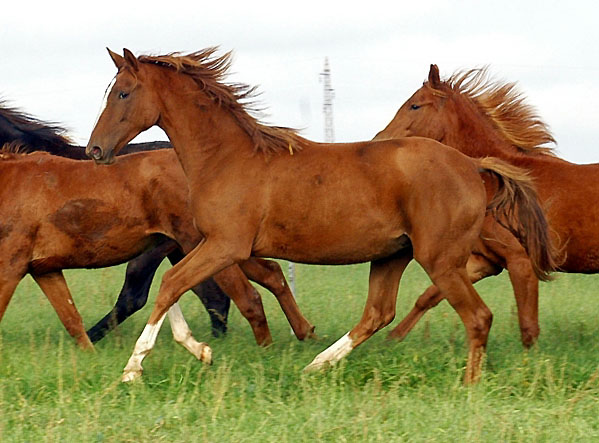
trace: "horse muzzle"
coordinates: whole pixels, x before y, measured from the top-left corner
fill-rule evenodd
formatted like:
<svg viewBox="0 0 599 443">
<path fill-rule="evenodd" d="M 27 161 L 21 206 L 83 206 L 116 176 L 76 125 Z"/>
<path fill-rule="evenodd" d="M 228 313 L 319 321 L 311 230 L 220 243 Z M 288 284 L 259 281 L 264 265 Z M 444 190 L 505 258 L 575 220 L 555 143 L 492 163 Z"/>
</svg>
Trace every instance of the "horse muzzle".
<svg viewBox="0 0 599 443">
<path fill-rule="evenodd" d="M 110 164 L 114 162 L 114 151 L 111 150 L 107 151 L 103 150 L 100 146 L 95 145 L 93 146 L 88 146 L 86 149 L 86 155 L 92 159 L 98 164 Z"/>
</svg>

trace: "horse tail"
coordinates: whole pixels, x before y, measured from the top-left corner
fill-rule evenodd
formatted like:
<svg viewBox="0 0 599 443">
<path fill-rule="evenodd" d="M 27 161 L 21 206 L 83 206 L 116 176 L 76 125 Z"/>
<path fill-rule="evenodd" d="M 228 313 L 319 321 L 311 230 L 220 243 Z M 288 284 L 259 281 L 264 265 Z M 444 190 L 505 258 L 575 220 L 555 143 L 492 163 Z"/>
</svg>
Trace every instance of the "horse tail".
<svg viewBox="0 0 599 443">
<path fill-rule="evenodd" d="M 497 184 L 493 192 L 490 188 L 490 183 L 485 182 L 487 193 L 491 193 L 488 201 L 487 210 L 500 224 L 510 230 L 520 241 L 527 251 L 537 278 L 542 281 L 551 280 L 550 272 L 557 270 L 559 252 L 551 240 L 550 233 L 550 228 L 544 212 L 539 202 L 538 196 L 532 179 L 526 170 L 517 167 L 496 158 L 487 157 L 478 160 L 482 174 L 488 174 L 495 178 Z"/>
</svg>

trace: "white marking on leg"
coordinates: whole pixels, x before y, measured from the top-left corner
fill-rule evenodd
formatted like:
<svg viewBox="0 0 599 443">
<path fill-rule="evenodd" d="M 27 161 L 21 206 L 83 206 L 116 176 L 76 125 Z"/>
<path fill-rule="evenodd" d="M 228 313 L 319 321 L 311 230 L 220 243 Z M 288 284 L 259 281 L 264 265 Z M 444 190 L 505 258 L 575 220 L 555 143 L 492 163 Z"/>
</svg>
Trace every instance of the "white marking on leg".
<svg viewBox="0 0 599 443">
<path fill-rule="evenodd" d="M 192 335 L 192 333 L 177 302 L 169 309 L 168 314 L 169 320 L 174 339 L 194 355 L 199 360 L 208 364 L 212 364 L 212 352 L 210 347 L 205 343 L 196 341 Z"/>
<path fill-rule="evenodd" d="M 147 324 L 141 334 L 137 341 L 133 352 L 123 372 L 122 381 L 127 382 L 133 381 L 141 376 L 143 369 L 141 364 L 143 360 L 151 351 L 155 344 L 158 333 L 166 316 L 166 314 L 161 317 L 157 323 L 153 325 Z"/>
<path fill-rule="evenodd" d="M 309 365 L 304 368 L 304 371 L 309 371 L 318 370 L 334 364 L 350 353 L 353 349 L 353 342 L 348 332 L 336 342 L 324 351 L 319 354 Z"/>
</svg>

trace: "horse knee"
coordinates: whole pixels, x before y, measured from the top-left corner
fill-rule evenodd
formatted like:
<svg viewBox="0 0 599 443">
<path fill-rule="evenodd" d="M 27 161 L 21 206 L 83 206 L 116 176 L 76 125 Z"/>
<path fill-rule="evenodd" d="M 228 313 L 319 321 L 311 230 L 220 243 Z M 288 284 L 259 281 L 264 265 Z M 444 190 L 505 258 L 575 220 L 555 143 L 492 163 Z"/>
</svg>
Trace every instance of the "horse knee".
<svg viewBox="0 0 599 443">
<path fill-rule="evenodd" d="M 469 334 L 472 338 L 470 339 L 479 340 L 483 343 L 486 343 L 492 324 L 493 316 L 490 310 L 486 306 L 482 306 L 478 309 L 477 309 L 473 317 L 473 321 L 469 329 Z"/>
</svg>

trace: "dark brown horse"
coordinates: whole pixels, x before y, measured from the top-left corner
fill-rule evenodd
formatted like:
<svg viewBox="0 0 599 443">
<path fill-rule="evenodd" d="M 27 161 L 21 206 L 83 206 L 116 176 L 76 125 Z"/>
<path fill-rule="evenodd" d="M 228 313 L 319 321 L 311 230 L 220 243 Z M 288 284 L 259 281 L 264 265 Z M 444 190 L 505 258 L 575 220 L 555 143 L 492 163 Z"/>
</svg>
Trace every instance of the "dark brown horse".
<svg viewBox="0 0 599 443">
<path fill-rule="evenodd" d="M 599 271 L 599 209 L 595 203 L 599 198 L 599 164 L 581 165 L 573 164 L 554 156 L 549 146 L 554 140 L 546 125 L 526 102 L 513 83 L 496 82 L 489 79 L 486 69 L 477 69 L 458 73 L 442 82 L 437 65 L 431 65 L 428 80 L 400 108 L 392 121 L 377 137 L 424 136 L 439 140 L 474 158 L 489 156 L 501 158 L 513 165 L 527 169 L 533 178 L 541 200 L 547 208 L 547 214 L 555 241 L 561 248 L 560 270 L 564 272 L 595 273 Z M 499 273 L 504 267 L 508 270 L 516 297 L 523 341 L 526 346 L 532 344 L 539 334 L 538 315 L 538 279 L 523 248 L 507 234 L 497 236 L 492 230 L 487 233 L 487 244 L 495 245 L 492 252 L 479 254 L 477 259 L 483 264 L 475 280 Z M 426 311 L 443 299 L 442 295 L 427 291 L 419 300 L 409 317 L 416 320 Z M 409 322 L 392 333 L 404 336 L 415 322 Z"/>
<path fill-rule="evenodd" d="M 156 246 L 143 252 L 128 263 L 124 283 L 113 309 L 86 332 L 93 344 L 101 339 L 111 330 L 145 305 L 153 278 L 160 263 L 167 257 L 173 264 L 181 260 L 183 255 L 175 241 L 164 237 Z M 24 153 L 41 151 L 72 159 L 88 160 L 84 147 L 74 145 L 66 135 L 66 130 L 56 123 L 44 122 L 0 101 L 0 146 L 11 145 L 18 146 L 19 152 Z M 218 335 L 226 332 L 230 299 L 213 280 L 210 279 L 192 289 L 205 306 L 210 318 L 213 335 Z M 119 154 L 148 151 L 172 147 L 168 142 L 157 141 L 153 142 L 127 144 Z M 270 280 L 280 281 L 278 274 Z"/>
<path fill-rule="evenodd" d="M 318 356 L 306 369 L 316 369 L 338 361 L 393 319 L 400 276 L 413 257 L 419 262 L 459 314 L 467 330 L 470 348 L 465 380 L 470 383 L 478 378 L 492 316 L 469 281 L 465 265 L 482 226 L 488 201 L 480 171 L 497 192 L 492 206 L 520 232 L 547 234 L 543 216 L 531 188 L 522 186 L 527 180 L 515 181 L 497 170 L 506 164 L 491 159 L 473 160 L 448 147 L 429 139 L 407 138 L 392 141 L 339 144 L 321 144 L 308 141 L 289 129 L 261 125 L 248 113 L 242 101 L 250 98 L 253 89 L 241 84 L 230 85 L 222 82 L 230 62 L 229 54 L 216 58 L 214 48 L 187 55 L 143 56 L 138 59 L 127 49 L 122 56 L 109 52 L 118 70 L 105 107 L 92 133 L 87 151 L 98 163 L 111 163 L 120 148 L 142 131 L 154 125 L 161 127 L 170 139 L 187 176 L 195 224 L 206 240 L 165 274 L 151 316 L 123 373 L 124 382 L 141 376 L 143 359 L 150 351 L 168 308 L 189 288 L 227 266 L 247 259 L 250 255 L 281 258 L 312 264 L 343 264 L 371 261 L 368 299 L 360 324 Z M 505 192 L 508 188 L 521 198 L 517 203 Z M 505 209 L 518 207 L 518 218 Z M 504 168 L 513 175 L 522 171 L 512 168 Z"/>
<path fill-rule="evenodd" d="M 188 194 L 184 177 L 173 150 L 168 149 L 127 155 L 122 157 L 117 168 L 102 168 L 89 161 L 71 160 L 44 153 L 21 154 L 3 153 L 0 159 L 0 204 L 2 216 L 0 227 L 0 320 L 16 287 L 25 274 L 30 273 L 54 307 L 65 327 L 82 347 L 92 347 L 64 280 L 62 269 L 106 267 L 125 262 L 149 248 L 163 245 L 165 240 L 174 240 L 184 254 L 193 249 L 201 239 L 187 206 Z M 298 338 L 303 338 L 310 334 L 313 328 L 302 315 L 283 279 L 281 271 L 266 261 L 253 258 L 241 263 L 244 272 L 237 266 L 230 267 L 213 276 L 215 281 L 229 294 L 251 326 L 258 344 L 270 344 L 272 340 L 259 295 L 247 280 L 244 274 L 270 289 L 277 289 L 276 295 Z M 202 360 L 209 360 L 210 350 L 194 340 L 177 306 L 169 312 L 175 339 Z M 98 196 L 98 187 L 105 191 Z"/>
</svg>

